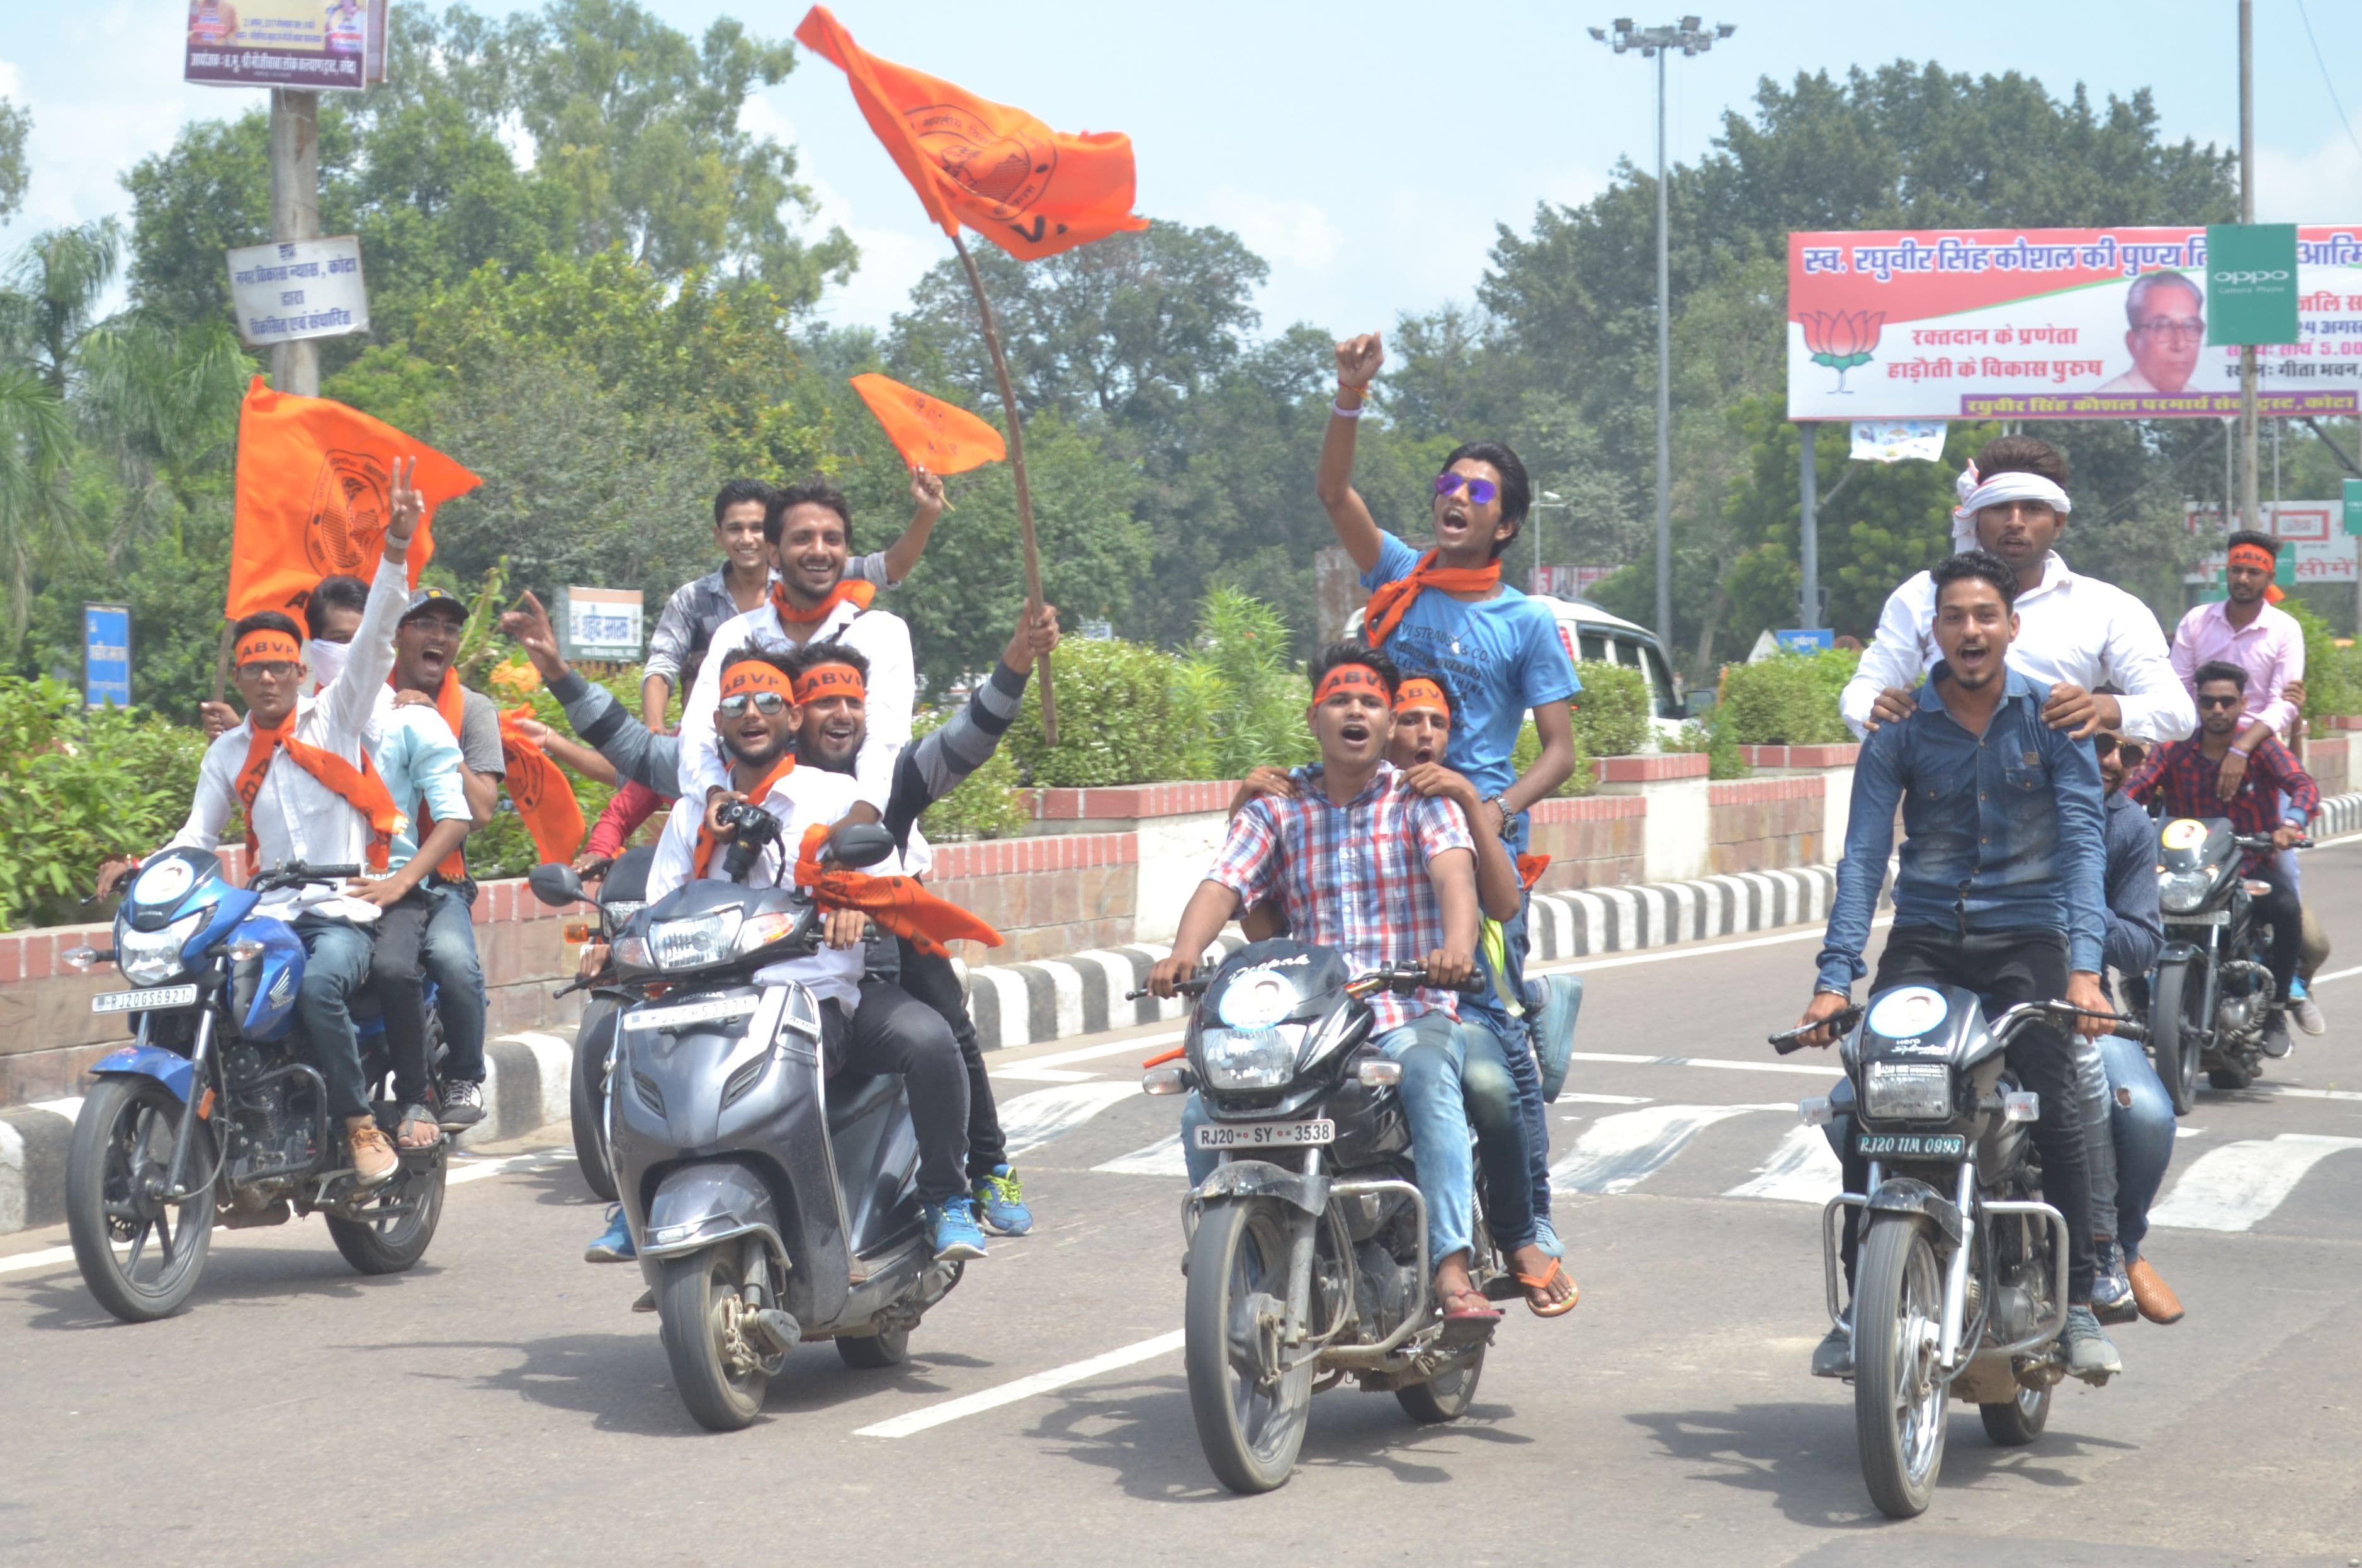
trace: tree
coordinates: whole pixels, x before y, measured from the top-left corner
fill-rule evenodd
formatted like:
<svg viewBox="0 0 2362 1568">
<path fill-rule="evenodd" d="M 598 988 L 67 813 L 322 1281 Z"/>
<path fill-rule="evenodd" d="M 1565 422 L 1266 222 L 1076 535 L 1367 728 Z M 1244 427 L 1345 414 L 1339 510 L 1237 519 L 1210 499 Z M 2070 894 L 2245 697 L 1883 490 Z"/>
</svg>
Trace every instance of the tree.
<svg viewBox="0 0 2362 1568">
<path fill-rule="evenodd" d="M 29 181 L 30 170 L 26 149 L 32 124 L 31 113 L 24 107 L 0 98 L 0 225 L 6 225 L 20 209 Z"/>
</svg>

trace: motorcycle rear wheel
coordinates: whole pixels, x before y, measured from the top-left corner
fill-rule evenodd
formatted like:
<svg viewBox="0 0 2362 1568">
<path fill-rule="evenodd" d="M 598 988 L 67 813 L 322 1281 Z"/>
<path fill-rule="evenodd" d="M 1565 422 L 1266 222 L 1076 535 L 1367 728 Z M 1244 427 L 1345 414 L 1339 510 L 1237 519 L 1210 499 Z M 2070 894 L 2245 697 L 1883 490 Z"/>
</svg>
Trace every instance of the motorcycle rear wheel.
<svg viewBox="0 0 2362 1568">
<path fill-rule="evenodd" d="M 872 1336 L 840 1336 L 833 1342 L 841 1360 L 849 1367 L 860 1370 L 883 1370 L 903 1364 L 908 1358 L 909 1329 L 885 1330 Z"/>
<path fill-rule="evenodd" d="M 711 1431 L 735 1430 L 748 1427 L 761 1409 L 769 1379 L 748 1356 L 744 1363 L 731 1353 L 725 1308 L 742 1294 L 744 1286 L 737 1245 L 734 1242 L 688 1256 L 666 1259 L 657 1294 L 662 1341 L 680 1395 L 693 1419 Z"/>
<path fill-rule="evenodd" d="M 569 1122 L 579 1171 L 586 1185 L 602 1200 L 613 1202 L 619 1197 L 611 1166 L 606 1127 L 607 1055 L 613 1049 L 612 1027 L 601 1031 L 600 1024 L 613 1022 L 618 1004 L 611 998 L 593 997 L 586 1005 L 577 1033 L 570 1075 Z"/>
<path fill-rule="evenodd" d="M 408 1204 L 411 1211 L 375 1220 L 324 1216 L 332 1240 L 348 1263 L 364 1275 L 383 1275 L 407 1271 L 424 1255 L 436 1230 L 445 1196 L 447 1162 L 439 1149 L 429 1165 L 406 1167 L 393 1179 L 378 1189 L 367 1209 L 389 1209 Z"/>
<path fill-rule="evenodd" d="M 2235 1092 L 2249 1088 L 2257 1074 L 2242 1064 L 2234 1062 L 2208 1069 L 2208 1080 L 2211 1087 L 2220 1091 Z"/>
<path fill-rule="evenodd" d="M 2196 978 L 2187 963 L 2176 962 L 2160 965 L 2152 982 L 2148 1022 L 2154 1064 L 2178 1118 L 2188 1114 L 2195 1101 L 2196 1082 L 2203 1034 L 2202 1023 L 2191 1015 L 2200 1004 L 2203 988 L 2192 984 Z"/>
<path fill-rule="evenodd" d="M 1314 1367 L 1310 1361 L 1274 1379 L 1266 1377 L 1259 1315 L 1275 1307 L 1284 1311 L 1291 1232 L 1295 1225 L 1315 1222 L 1272 1198 L 1242 1198 L 1208 1203 L 1192 1241 L 1185 1314 L 1185 1362 L 1195 1424 L 1205 1455 L 1220 1482 L 1235 1492 L 1253 1494 L 1272 1491 L 1288 1480 L 1305 1435 Z"/>
<path fill-rule="evenodd" d="M 75 1122 L 68 1156 L 66 1204 L 70 1238 L 83 1279 L 101 1306 L 124 1322 L 145 1322 L 169 1316 L 183 1304 L 202 1275 L 215 1220 L 215 1197 L 211 1184 L 175 1205 L 152 1196 L 171 1167 L 174 1143 L 190 1122 L 185 1104 L 150 1077 L 104 1077 L 84 1099 Z M 204 1177 L 214 1165 L 213 1140 L 202 1122 L 184 1168 L 184 1179 Z"/>
<path fill-rule="evenodd" d="M 1401 1408 L 1415 1420 L 1426 1425 L 1455 1420 L 1464 1415 L 1473 1403 L 1481 1375 L 1487 1346 L 1480 1345 L 1444 1373 L 1428 1382 L 1396 1389 L 1396 1396 Z"/>
<path fill-rule="evenodd" d="M 1941 1275 L 1923 1225 L 1906 1217 L 1881 1215 L 1874 1219 L 1862 1241 L 1854 1302 L 1857 1436 L 1865 1481 L 1874 1505 L 1890 1518 L 1915 1518 L 1927 1507 L 1943 1458 L 1948 1386 L 1935 1375 L 1942 1302 Z"/>
<path fill-rule="evenodd" d="M 2010 1447 L 2024 1446 L 2036 1441 L 2046 1429 L 2054 1388 L 2047 1385 L 2039 1389 L 2021 1388 L 2014 1400 L 1979 1405 L 1980 1415 L 1989 1438 L 1997 1445 Z"/>
</svg>

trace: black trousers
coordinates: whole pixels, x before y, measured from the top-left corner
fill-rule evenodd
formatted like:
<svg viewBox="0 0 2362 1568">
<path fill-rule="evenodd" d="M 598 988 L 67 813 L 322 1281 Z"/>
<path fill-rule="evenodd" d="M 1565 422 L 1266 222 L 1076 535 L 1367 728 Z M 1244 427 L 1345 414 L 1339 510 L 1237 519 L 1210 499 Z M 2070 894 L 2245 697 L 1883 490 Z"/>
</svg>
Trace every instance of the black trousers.
<svg viewBox="0 0 2362 1568">
<path fill-rule="evenodd" d="M 917 1186 L 920 1198 L 933 1204 L 968 1194 L 966 1168 L 969 1085 L 957 1045 L 947 1024 L 935 1010 L 889 982 L 864 981 L 859 1004 L 848 1021 L 835 1002 L 823 1006 L 823 1043 L 831 1073 L 845 1071 L 876 1076 L 894 1073 L 903 1078 L 920 1154 Z"/>
<path fill-rule="evenodd" d="M 949 1027 L 964 1060 L 968 1087 L 966 1172 L 970 1182 L 979 1180 L 1007 1162 L 1005 1138 L 998 1118 L 997 1106 L 973 1021 L 968 1011 L 964 989 L 949 956 L 929 956 L 906 939 L 898 938 L 900 986 L 906 992 L 933 1010 Z"/>
<path fill-rule="evenodd" d="M 2265 958 L 2273 977 L 2275 1004 L 2285 1003 L 2289 997 L 2291 979 L 2296 975 L 2302 950 L 2302 910 L 2299 894 L 2278 857 L 2269 857 L 2246 875 L 2267 883 L 2272 891 L 2255 900 L 2257 914 L 2270 924 L 2271 937 Z"/>
<path fill-rule="evenodd" d="M 425 1103 L 428 1097 L 428 1065 L 426 1061 L 427 1007 L 425 999 L 424 945 L 427 924 L 436 909 L 434 894 L 423 885 L 381 911 L 375 926 L 370 976 L 372 990 L 380 1003 L 392 1065 L 394 1099 L 403 1107 Z"/>
<path fill-rule="evenodd" d="M 2067 940 L 2057 932 L 1960 933 L 1939 925 L 1897 923 L 1892 929 L 1871 988 L 1871 996 L 1904 985 L 1958 986 L 1978 993 L 1989 1020 L 2017 1002 L 2062 999 L 2069 973 Z M 2094 1275 L 2091 1196 L 2084 1132 L 2075 1088 L 2072 1049 L 2067 1038 L 2047 1023 L 2021 1028 L 2005 1050 L 2005 1061 L 2021 1087 L 2040 1096 L 2040 1113 L 2033 1135 L 2041 1164 L 2043 1197 L 2066 1218 L 2070 1237 L 2070 1304 L 2089 1304 Z M 1868 1177 L 1868 1162 L 1854 1153 L 1849 1126 L 1836 1128 L 1847 1191 L 1862 1192 Z M 1859 1209 L 1846 1210 L 1842 1255 L 1849 1289 L 1856 1264 Z"/>
</svg>

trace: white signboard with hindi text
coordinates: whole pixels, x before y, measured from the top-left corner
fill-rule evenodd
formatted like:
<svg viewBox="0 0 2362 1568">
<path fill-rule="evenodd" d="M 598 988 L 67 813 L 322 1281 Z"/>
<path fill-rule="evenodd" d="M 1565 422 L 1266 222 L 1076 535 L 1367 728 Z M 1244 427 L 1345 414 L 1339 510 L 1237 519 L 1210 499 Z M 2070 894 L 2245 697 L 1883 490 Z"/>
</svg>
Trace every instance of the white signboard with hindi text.
<svg viewBox="0 0 2362 1568">
<path fill-rule="evenodd" d="M 227 250 L 234 308 L 241 337 L 250 347 L 260 348 L 300 339 L 367 332 L 370 320 L 358 236 L 348 235 L 305 240 L 283 241 Z"/>
<path fill-rule="evenodd" d="M 562 591 L 562 652 L 569 658 L 632 662 L 642 657 L 644 597 L 641 591 L 569 586 Z"/>
<path fill-rule="evenodd" d="M 2343 501 L 2307 500 L 2261 503 L 2265 531 L 2280 542 L 2280 568 L 2276 580 L 2283 586 L 2354 583 L 2362 580 L 2362 540 L 2345 532 Z M 2185 503 L 2185 522 L 2191 532 L 2211 539 L 2225 535 L 2220 506 Z M 2224 550 L 2213 547 L 2183 580 L 2187 584 L 2221 587 L 2226 558 Z"/>
</svg>

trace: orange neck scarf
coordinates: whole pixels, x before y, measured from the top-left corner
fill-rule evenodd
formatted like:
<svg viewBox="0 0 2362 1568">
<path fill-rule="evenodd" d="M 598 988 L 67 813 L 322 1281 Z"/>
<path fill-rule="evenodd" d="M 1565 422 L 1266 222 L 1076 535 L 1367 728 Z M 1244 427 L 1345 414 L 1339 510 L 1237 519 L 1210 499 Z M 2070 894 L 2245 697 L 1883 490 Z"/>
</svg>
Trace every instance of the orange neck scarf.
<svg viewBox="0 0 2362 1568">
<path fill-rule="evenodd" d="M 813 889 L 816 901 L 823 908 L 856 910 L 929 955 L 947 956 L 949 940 L 973 940 L 989 947 L 1002 945 L 1002 937 L 988 923 L 926 889 L 913 878 L 899 875 L 877 876 L 841 867 L 822 867 L 818 857 L 831 833 L 827 824 L 813 824 L 802 838 L 794 870 L 795 885 Z"/>
<path fill-rule="evenodd" d="M 1479 591 L 1489 593 L 1499 586 L 1501 569 L 1497 558 L 1482 568 L 1443 568 L 1436 566 L 1437 551 L 1431 550 L 1423 555 L 1410 575 L 1375 589 L 1367 602 L 1363 637 L 1366 646 L 1379 648 L 1391 636 L 1419 593 L 1430 588 L 1449 592 Z"/>
<path fill-rule="evenodd" d="M 797 760 L 791 750 L 781 756 L 753 788 L 742 792 L 746 801 L 758 807 L 764 807 L 773 790 L 797 766 Z M 707 878 L 715 852 L 723 842 L 704 822 L 701 821 L 693 860 L 692 877 L 700 878 Z"/>
<path fill-rule="evenodd" d="M 252 732 L 248 756 L 236 779 L 235 790 L 248 822 L 246 841 L 250 856 L 258 849 L 252 822 L 259 789 L 275 756 L 283 751 L 290 760 L 366 817 L 370 828 L 365 861 L 372 872 L 382 873 L 387 868 L 391 840 L 405 823 L 364 748 L 358 768 L 334 753 L 294 738 L 295 714 L 292 710 L 276 728 L 266 728 L 249 716 Z"/>
<path fill-rule="evenodd" d="M 783 580 L 775 580 L 770 585 L 770 602 L 782 624 L 807 627 L 816 625 L 826 618 L 842 603 L 851 603 L 862 611 L 868 610 L 875 597 L 877 585 L 866 580 L 842 579 L 816 606 L 808 611 L 798 609 L 789 602 Z"/>
</svg>

